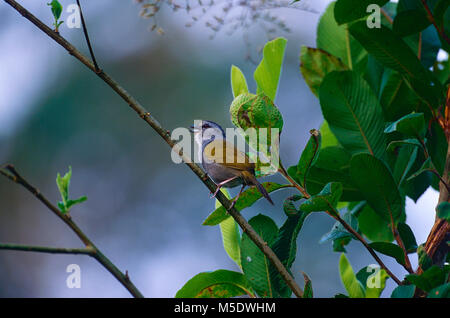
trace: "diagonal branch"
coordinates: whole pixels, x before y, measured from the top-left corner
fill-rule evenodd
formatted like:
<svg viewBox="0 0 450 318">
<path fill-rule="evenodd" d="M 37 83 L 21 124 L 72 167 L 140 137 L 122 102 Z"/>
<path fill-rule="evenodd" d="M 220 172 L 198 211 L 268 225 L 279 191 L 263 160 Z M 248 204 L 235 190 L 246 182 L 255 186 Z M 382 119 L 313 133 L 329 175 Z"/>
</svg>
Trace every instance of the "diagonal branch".
<svg viewBox="0 0 450 318">
<path fill-rule="evenodd" d="M 20 175 L 12 165 L 7 165 L 2 169 L 0 169 L 0 174 L 12 181 L 22 186 L 30 192 L 70 228 L 86 246 L 85 251 L 91 251 L 89 255 L 96 259 L 101 264 L 131 293 L 134 297 L 143 298 L 141 293 L 130 280 L 127 274 L 123 274 L 93 243 L 82 231 L 71 218 L 68 213 L 64 214 L 55 206 L 36 188 Z"/>
<path fill-rule="evenodd" d="M 172 149 L 175 152 L 180 155 L 184 162 L 198 177 L 212 193 L 216 191 L 216 185 L 202 170 L 197 164 L 193 163 L 189 157 L 185 155 L 177 144 L 170 138 L 171 132 L 163 128 L 157 120 L 132 96 L 106 73 L 101 70 L 98 73 L 94 64 L 63 37 L 56 33 L 14 0 L 3 0 L 52 39 L 66 49 L 68 53 L 76 58 L 88 68 L 94 72 L 118 94 L 141 118 L 157 132 Z M 218 191 L 216 198 L 222 204 L 243 230 L 272 263 L 286 283 L 297 297 L 303 297 L 303 291 L 298 285 L 274 252 L 260 236 L 256 232 L 241 214 L 238 210 L 231 206 L 231 202 L 227 199 L 223 193 Z"/>
</svg>

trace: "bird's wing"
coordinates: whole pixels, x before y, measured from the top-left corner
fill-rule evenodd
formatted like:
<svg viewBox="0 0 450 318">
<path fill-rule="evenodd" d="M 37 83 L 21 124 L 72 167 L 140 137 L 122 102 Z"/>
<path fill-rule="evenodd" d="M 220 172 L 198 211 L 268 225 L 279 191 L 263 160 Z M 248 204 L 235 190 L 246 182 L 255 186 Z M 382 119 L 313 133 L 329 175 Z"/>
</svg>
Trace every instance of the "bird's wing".
<svg viewBox="0 0 450 318">
<path fill-rule="evenodd" d="M 213 161 L 227 167 L 238 170 L 245 171 L 249 171 L 254 169 L 255 165 L 246 154 L 236 148 L 233 144 L 229 143 L 224 140 L 214 140 L 205 146 L 203 154 L 206 159 Z"/>
</svg>

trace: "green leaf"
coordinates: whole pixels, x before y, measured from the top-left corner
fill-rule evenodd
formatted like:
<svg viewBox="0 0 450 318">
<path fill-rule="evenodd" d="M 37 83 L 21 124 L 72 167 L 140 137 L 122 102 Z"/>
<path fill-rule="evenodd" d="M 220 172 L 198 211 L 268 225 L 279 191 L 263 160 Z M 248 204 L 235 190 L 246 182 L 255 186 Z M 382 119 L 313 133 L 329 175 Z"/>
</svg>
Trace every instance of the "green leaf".
<svg viewBox="0 0 450 318">
<path fill-rule="evenodd" d="M 437 266 L 434 265 L 426 270 L 420 275 L 414 274 L 410 274 L 406 276 L 406 280 L 413 284 L 422 290 L 428 292 L 437 287 L 445 283 L 446 275 L 445 271 Z"/>
<path fill-rule="evenodd" d="M 427 144 L 426 146 L 434 166 L 439 174 L 441 175 L 443 174 L 446 160 L 448 145 L 447 140 L 445 134 L 443 130 L 438 123 L 433 121 L 431 125 L 431 130 L 427 136 Z"/>
<path fill-rule="evenodd" d="M 416 94 L 412 90 L 404 78 L 397 72 L 387 69 L 383 76 L 384 82 L 382 86 L 382 92 L 380 98 L 380 104 L 382 105 L 384 117 L 388 121 L 394 121 L 414 111 L 416 107 L 414 106 L 419 104 L 419 100 Z"/>
<path fill-rule="evenodd" d="M 393 176 L 396 183 L 399 187 L 402 185 L 409 175 L 417 157 L 418 147 L 414 144 L 403 144 L 398 151 L 397 156 L 396 154 L 395 162 L 393 170 Z"/>
<path fill-rule="evenodd" d="M 320 128 L 320 132 L 322 137 L 322 148 L 332 147 L 336 146 L 340 146 L 339 142 L 335 136 L 331 131 L 327 122 L 324 120 Z"/>
<path fill-rule="evenodd" d="M 234 207 L 239 211 L 241 211 L 246 208 L 254 204 L 258 199 L 262 198 L 262 194 L 254 187 L 252 187 L 242 192 Z M 221 206 L 222 207 L 217 208 L 207 217 L 203 223 L 203 225 L 213 226 L 218 224 L 230 217 L 225 208 Z M 283 188 L 289 187 L 289 185 L 283 185 L 272 182 L 266 182 L 261 183 L 268 193 L 270 193 Z"/>
<path fill-rule="evenodd" d="M 338 182 L 330 182 L 323 188 L 321 192 L 313 196 L 307 200 L 303 202 L 300 206 L 300 210 L 306 212 L 313 212 L 328 211 L 332 213 L 340 199 L 342 195 L 342 184 Z"/>
<path fill-rule="evenodd" d="M 428 298 L 450 298 L 450 283 L 446 283 L 433 289 L 429 291 L 428 296 Z"/>
<path fill-rule="evenodd" d="M 241 241 L 241 262 L 243 271 L 248 281 L 259 297 L 276 297 L 278 296 L 273 288 L 270 276 L 270 262 L 262 252 L 244 232 Z M 270 246 L 277 236 L 278 229 L 273 220 L 266 216 L 260 214 L 249 220 L 250 224 L 262 239 Z"/>
<path fill-rule="evenodd" d="M 266 43 L 266 44 L 263 50 L 263 58 L 254 73 L 254 78 L 257 84 L 257 94 L 263 93 L 268 96 L 271 100 L 275 100 L 277 90 L 279 81 L 284 54 L 287 41 L 285 38 L 278 38 Z"/>
<path fill-rule="evenodd" d="M 240 239 L 241 239 L 238 225 L 233 218 L 230 217 L 223 221 L 219 224 L 222 236 L 223 245 L 226 252 L 231 259 L 241 268 L 240 257 Z M 229 192 L 225 189 L 221 189 L 222 192 L 229 200 L 230 198 Z M 222 207 L 221 203 L 217 199 L 215 205 L 216 209 Z"/>
<path fill-rule="evenodd" d="M 424 244 L 421 244 L 418 248 L 417 250 L 419 267 L 424 271 L 430 268 L 433 264 L 433 262 L 431 258 L 427 253 L 424 247 Z"/>
<path fill-rule="evenodd" d="M 321 238 L 319 242 L 321 244 L 327 241 L 333 241 L 333 250 L 336 252 L 346 252 L 345 247 L 352 239 L 354 239 L 353 235 L 346 230 L 340 222 L 336 221 L 331 230 L 323 236 Z M 351 210 L 343 214 L 342 219 L 353 228 L 357 232 L 359 232 L 356 216 L 364 205 L 364 201 L 363 203 L 358 204 Z"/>
<path fill-rule="evenodd" d="M 413 298 L 415 291 L 415 286 L 413 285 L 399 285 L 401 286 L 397 286 L 393 291 L 391 295 L 391 298 Z"/>
<path fill-rule="evenodd" d="M 450 223 L 450 203 L 448 202 L 441 202 L 437 207 L 436 209 L 437 215 L 438 218 L 443 219 Z"/>
<path fill-rule="evenodd" d="M 365 68 L 367 57 L 367 52 L 362 47 L 360 43 L 353 38 L 348 31 L 347 26 L 342 25 L 340 26 L 336 23 L 334 15 L 335 2 L 331 2 L 324 13 L 321 17 L 318 23 L 316 44 L 317 48 L 324 50 L 338 58 L 351 69 L 362 70 Z"/>
<path fill-rule="evenodd" d="M 377 98 L 365 80 L 356 73 L 349 71 L 333 72 L 327 75 L 323 81 L 319 91 L 320 100 L 323 116 L 327 121 L 331 130 L 337 138 L 340 144 L 348 151 L 353 154 L 362 152 L 366 152 L 379 157 L 383 157 L 385 152 L 386 144 L 386 138 L 383 133 L 384 127 L 384 118 Z"/>
<path fill-rule="evenodd" d="M 73 200 L 74 199 L 69 199 L 69 190 L 70 182 L 72 174 L 72 170 L 70 166 L 69 167 L 69 171 L 62 177 L 58 172 L 57 174 L 56 183 L 61 196 L 62 201 L 58 202 L 58 206 L 61 211 L 62 214 L 68 213 L 70 209 L 73 205 L 81 203 L 87 200 L 87 196 L 83 196 L 77 199 Z"/>
<path fill-rule="evenodd" d="M 394 258 L 399 264 L 404 265 L 405 265 L 405 257 L 403 251 L 399 246 L 392 243 L 382 242 L 374 242 L 369 244 L 369 246 L 373 248 L 374 250 L 379 252 L 383 254 Z"/>
<path fill-rule="evenodd" d="M 394 122 L 388 125 L 384 131 L 386 133 L 390 133 L 397 132 L 401 133 L 407 137 L 423 138 L 424 134 L 425 134 L 426 130 L 425 122 L 423 113 L 413 113 L 406 115 Z"/>
<path fill-rule="evenodd" d="M 366 266 L 357 273 L 356 276 L 359 282 L 361 283 L 365 290 L 366 298 L 379 298 L 386 285 L 386 281 L 389 277 L 389 276 L 384 269 L 380 269 L 377 265 L 377 267 Z"/>
<path fill-rule="evenodd" d="M 389 222 L 384 219 L 376 213 L 370 206 L 366 204 L 362 210 L 358 217 L 358 226 L 360 230 L 369 240 L 374 241 L 392 242 L 394 239 L 392 231 L 389 226 Z"/>
<path fill-rule="evenodd" d="M 350 169 L 350 174 L 353 181 L 365 198 L 368 203 L 377 214 L 386 221 L 390 222 L 391 218 L 396 222 L 400 220 L 404 215 L 404 208 L 402 200 L 396 184 L 389 170 L 382 161 L 368 154 L 357 154 L 352 157 Z"/>
<path fill-rule="evenodd" d="M 284 207 L 287 207 L 287 218 L 286 220 L 279 230 L 276 237 L 270 246 L 274 252 L 278 257 L 285 267 L 289 270 L 295 260 L 297 252 L 297 238 L 299 233 L 308 214 L 308 213 L 301 211 L 294 214 L 292 212 L 293 201 L 297 200 L 301 197 L 295 196 L 296 197 L 291 197 L 285 200 Z M 270 279 L 272 283 L 272 287 L 276 294 L 280 295 L 282 297 L 291 297 L 292 291 L 287 285 L 284 280 L 280 275 L 277 269 L 270 263 L 269 267 Z"/>
<path fill-rule="evenodd" d="M 418 246 L 414 235 L 411 229 L 406 223 L 400 222 L 397 226 L 397 227 L 400 237 L 402 240 L 406 250 L 409 253 L 413 253 L 417 251 Z"/>
<path fill-rule="evenodd" d="M 405 139 L 401 140 L 397 140 L 390 142 L 387 148 L 387 151 L 393 151 L 398 147 L 402 145 L 409 145 L 419 147 L 421 148 L 422 146 L 420 142 L 416 139 Z"/>
<path fill-rule="evenodd" d="M 312 298 L 314 297 L 313 294 L 312 282 L 310 278 L 304 273 L 302 272 L 304 279 L 305 283 L 304 290 L 303 298 Z"/>
<path fill-rule="evenodd" d="M 318 97 L 319 88 L 325 75 L 333 71 L 338 71 L 347 70 L 347 66 L 342 63 L 340 59 L 321 49 L 312 48 L 304 46 L 302 46 L 300 56 L 300 70 L 306 82 L 310 88 L 313 93 Z"/>
<path fill-rule="evenodd" d="M 382 64 L 402 74 L 409 82 L 419 96 L 430 103 L 434 107 L 438 107 L 441 89 L 440 84 L 427 69 L 424 68 L 414 52 L 410 48 L 400 37 L 387 27 L 381 25 L 381 28 L 368 29 L 365 21 L 359 21 L 352 24 L 349 28 L 350 32 L 364 47 L 372 55 Z"/>
<path fill-rule="evenodd" d="M 339 265 L 339 269 L 341 281 L 349 295 L 350 298 L 365 298 L 365 292 L 363 287 L 356 277 L 352 268 L 350 264 L 345 255 L 346 254 L 341 254 Z"/>
<path fill-rule="evenodd" d="M 46 4 L 50 6 L 51 6 L 51 10 L 53 15 L 55 19 L 55 21 L 59 20 L 60 17 L 63 9 L 62 5 L 57 0 L 53 0 L 49 3 Z"/>
<path fill-rule="evenodd" d="M 360 0 L 356 1 L 352 0 L 338 0 L 335 5 L 334 11 L 334 15 L 338 24 L 350 23 L 349 22 L 368 16 L 370 12 L 367 12 L 368 5 L 375 4 L 380 7 L 384 6 L 390 0 Z"/>
<path fill-rule="evenodd" d="M 360 192 L 352 182 L 349 175 L 350 160 L 351 156 L 341 147 L 329 147 L 325 148 L 322 148 L 314 165 L 308 170 L 308 174 L 306 180 L 306 188 L 311 195 L 318 194 L 328 182 L 338 182 L 342 183 L 343 187 L 342 201 L 355 201 L 362 200 L 363 198 Z M 299 183 L 301 182 L 297 173 L 297 166 L 293 166 L 288 169 L 288 174 Z"/>
<path fill-rule="evenodd" d="M 248 89 L 246 80 L 244 75 L 240 69 L 236 66 L 232 64 L 231 73 L 231 79 L 232 89 L 233 95 L 235 98 L 240 95 L 249 92 Z"/>
<path fill-rule="evenodd" d="M 309 140 L 302 153 L 296 168 L 295 179 L 300 181 L 300 185 L 305 186 L 307 177 L 309 170 L 316 162 L 320 152 L 321 146 L 321 136 L 319 131 L 314 129 L 310 131 L 311 136 Z"/>
<path fill-rule="evenodd" d="M 434 171 L 435 169 L 432 162 L 430 157 L 428 157 L 422 165 L 419 170 L 413 173 L 407 180 L 409 181 L 415 178 L 425 172 L 427 172 Z"/>
<path fill-rule="evenodd" d="M 417 9 L 407 10 L 399 12 L 395 17 L 393 25 L 393 29 L 398 35 L 402 37 L 410 35 L 416 33 L 420 32 L 427 28 L 431 23 L 428 19 L 425 10 Z"/>
<path fill-rule="evenodd" d="M 237 272 L 226 270 L 219 270 L 212 272 L 203 272 L 198 274 L 189 280 L 176 294 L 175 298 L 226 298 L 247 295 L 253 295 L 251 287 L 249 283 L 243 274 Z"/>
</svg>

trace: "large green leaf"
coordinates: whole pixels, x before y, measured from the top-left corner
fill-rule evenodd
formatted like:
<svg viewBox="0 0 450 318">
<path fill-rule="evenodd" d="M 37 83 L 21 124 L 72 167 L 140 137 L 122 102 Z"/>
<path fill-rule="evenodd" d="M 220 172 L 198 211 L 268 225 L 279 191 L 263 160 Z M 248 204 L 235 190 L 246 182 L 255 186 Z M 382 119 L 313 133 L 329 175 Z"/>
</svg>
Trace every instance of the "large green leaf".
<svg viewBox="0 0 450 318">
<path fill-rule="evenodd" d="M 396 121 L 392 123 L 387 126 L 384 132 L 389 133 L 397 132 L 402 133 L 406 137 L 410 137 L 423 138 L 426 131 L 424 115 L 423 113 L 412 113 L 407 115 L 406 115 Z"/>
<path fill-rule="evenodd" d="M 321 49 L 312 48 L 304 46 L 302 46 L 300 56 L 300 70 L 306 82 L 313 93 L 318 96 L 319 89 L 323 79 L 325 75 L 333 71 L 339 71 L 346 70 L 347 67 L 340 59 Z"/>
<path fill-rule="evenodd" d="M 254 78 L 257 84 L 257 90 L 258 94 L 263 93 L 268 96 L 271 100 L 275 100 L 277 90 L 279 81 L 284 54 L 287 41 L 285 38 L 278 38 L 267 43 L 266 44 L 263 50 L 263 58 L 254 73 Z"/>
<path fill-rule="evenodd" d="M 390 0 L 360 0 L 356 1 L 352 0 L 338 0 L 335 5 L 334 11 L 334 15 L 336 20 L 339 24 L 343 24 L 368 16 L 370 12 L 367 12 L 368 7 L 373 4 L 377 5 L 380 7 L 384 6 Z"/>
<path fill-rule="evenodd" d="M 404 144 L 398 149 L 396 154 L 394 154 L 395 162 L 393 170 L 393 176 L 396 183 L 400 188 L 405 181 L 411 173 L 414 164 L 417 157 L 418 148 L 416 144 Z"/>
<path fill-rule="evenodd" d="M 243 271 L 248 281 L 252 287 L 260 297 L 279 297 L 274 289 L 270 277 L 270 262 L 265 255 L 244 232 L 241 241 L 241 262 Z M 249 220 L 250 224 L 262 239 L 269 245 L 273 243 L 279 230 L 273 220 L 266 216 L 260 214 Z"/>
<path fill-rule="evenodd" d="M 419 275 L 415 274 L 410 274 L 405 277 L 409 282 L 413 284 L 422 290 L 428 292 L 433 289 L 445 283 L 446 277 L 447 276 L 444 270 L 435 265 L 429 268 Z"/>
<path fill-rule="evenodd" d="M 391 295 L 391 298 L 413 298 L 415 291 L 415 286 L 413 285 L 399 285 L 401 286 L 397 286 L 393 291 Z"/>
<path fill-rule="evenodd" d="M 384 73 L 386 78 L 385 82 L 382 88 L 382 92 L 380 98 L 380 104 L 382 105 L 384 117 L 388 121 L 394 121 L 401 117 L 410 113 L 415 110 L 419 102 L 418 98 L 411 89 L 403 77 L 397 72 L 389 70 Z"/>
<path fill-rule="evenodd" d="M 229 257 L 241 268 L 240 255 L 240 234 L 238 225 L 233 218 L 229 217 L 223 221 L 219 224 L 222 236 L 222 240 L 224 248 Z M 230 198 L 229 192 L 225 189 L 220 189 L 225 195 L 229 200 Z M 216 209 L 222 207 L 221 203 L 217 199 L 215 205 Z"/>
<path fill-rule="evenodd" d="M 232 89 L 233 95 L 235 98 L 240 95 L 249 92 L 248 89 L 246 80 L 244 75 L 240 69 L 236 66 L 232 64 L 231 73 L 231 79 Z"/>
<path fill-rule="evenodd" d="M 386 145 L 386 140 L 383 133 L 384 127 L 384 120 L 381 107 L 376 96 L 365 80 L 356 73 L 349 71 L 333 72 L 327 75 L 321 85 L 319 95 L 322 112 L 332 131 L 339 141 L 342 146 L 351 153 L 367 152 L 380 158 L 384 156 Z"/>
<path fill-rule="evenodd" d="M 433 289 L 429 291 L 428 298 L 450 298 L 450 283 L 446 283 Z"/>
<path fill-rule="evenodd" d="M 396 184 L 389 170 L 382 161 L 368 154 L 357 154 L 352 157 L 350 171 L 351 177 L 353 181 L 365 198 L 368 203 L 377 214 L 387 222 L 398 221 L 404 216 L 404 206 Z"/>
<path fill-rule="evenodd" d="M 253 295 L 253 292 L 249 283 L 243 274 L 237 272 L 226 270 L 219 270 L 212 272 L 207 272 L 199 273 L 188 281 L 176 294 L 175 298 L 226 298 L 244 295 Z"/>
<path fill-rule="evenodd" d="M 340 146 L 338 141 L 337 139 L 331 131 L 327 122 L 324 120 L 320 128 L 320 132 L 322 137 L 322 143 L 321 147 L 324 148 L 329 147 Z"/>
<path fill-rule="evenodd" d="M 360 192 L 352 182 L 349 175 L 350 160 L 351 156 L 341 147 L 328 147 L 326 148 L 322 148 L 314 165 L 308 170 L 308 174 L 306 180 L 306 187 L 309 193 L 312 195 L 318 194 L 328 182 L 340 182 L 343 186 L 343 193 L 341 199 L 343 201 L 355 201 L 362 200 L 363 198 Z M 298 182 L 300 183 L 300 181 L 297 177 L 297 166 L 293 166 L 288 169 L 288 173 Z"/>
<path fill-rule="evenodd" d="M 308 213 L 301 211 L 301 210 L 294 213 L 295 208 L 292 202 L 301 198 L 299 197 L 290 197 L 285 200 L 284 208 L 287 218 L 283 225 L 280 228 L 276 237 L 270 246 L 274 252 L 278 257 L 285 267 L 289 270 L 295 260 L 297 251 L 297 239 L 299 232 Z M 292 291 L 287 285 L 284 280 L 280 275 L 277 269 L 270 263 L 270 276 L 273 288 L 276 292 L 278 294 L 283 297 L 291 297 Z"/>
<path fill-rule="evenodd" d="M 397 227 L 400 236 L 407 252 L 410 253 L 416 252 L 418 245 L 416 241 L 415 237 L 411 229 L 406 223 L 400 222 Z"/>
<path fill-rule="evenodd" d="M 384 242 L 374 242 L 369 244 L 370 247 L 376 251 L 394 258 L 399 264 L 404 265 L 405 265 L 405 257 L 403 251 L 399 246 L 392 243 Z"/>
<path fill-rule="evenodd" d="M 319 131 L 315 130 L 310 130 L 311 136 L 301 155 L 295 171 L 294 179 L 299 181 L 300 185 L 305 186 L 307 177 L 310 169 L 316 162 L 320 152 L 321 146 L 321 136 Z"/>
<path fill-rule="evenodd" d="M 402 37 L 416 33 L 421 31 L 428 27 L 431 23 L 427 17 L 425 10 L 417 9 L 413 9 L 411 10 L 405 10 L 397 14 L 394 21 L 393 25 L 393 29 L 398 35 Z"/>
<path fill-rule="evenodd" d="M 342 195 L 342 184 L 338 182 L 330 182 L 323 188 L 321 192 L 317 194 L 312 196 L 307 200 L 303 202 L 300 206 L 300 210 L 306 212 L 311 212 L 330 211 L 330 214 L 334 210 Z"/>
<path fill-rule="evenodd" d="M 437 122 L 431 122 L 431 131 L 427 135 L 427 144 L 426 146 L 434 166 L 440 175 L 442 175 L 444 170 L 445 165 L 448 146 L 447 140 L 444 132 Z"/>
<path fill-rule="evenodd" d="M 341 280 L 345 288 L 348 293 L 350 298 L 365 298 L 365 291 L 361 283 L 357 279 L 351 266 L 345 255 L 346 254 L 341 254 L 339 265 L 339 269 Z"/>
<path fill-rule="evenodd" d="M 251 187 L 243 192 L 240 196 L 235 205 L 235 208 L 240 211 L 254 204 L 258 199 L 262 198 L 262 194 L 255 187 Z M 222 206 L 217 208 L 207 217 L 203 223 L 203 225 L 213 226 L 218 224 L 230 217 L 225 208 Z M 283 188 L 289 187 L 289 185 L 283 185 L 272 182 L 266 182 L 261 183 L 268 193 L 270 193 Z"/>
<path fill-rule="evenodd" d="M 374 241 L 392 242 L 394 239 L 393 234 L 388 222 L 373 210 L 370 206 L 366 204 L 362 210 L 358 217 L 358 226 L 360 230 L 369 240 Z"/>
<path fill-rule="evenodd" d="M 343 25 L 339 26 L 336 22 L 334 16 L 334 12 L 335 2 L 331 2 L 324 13 L 321 17 L 318 24 L 316 44 L 317 48 L 324 50 L 338 58 L 351 69 L 360 70 L 364 70 L 367 60 L 367 52 L 362 47 L 359 42 L 353 38 L 348 31 L 347 26 Z"/>
<path fill-rule="evenodd" d="M 425 100 L 434 107 L 438 107 L 441 96 L 441 85 L 432 75 L 427 69 L 425 69 L 415 54 L 407 44 L 396 34 L 388 28 L 382 25 L 381 28 L 367 28 L 365 21 L 359 21 L 352 24 L 349 28 L 350 32 L 364 47 L 372 55 L 381 63 L 385 66 L 397 71 L 405 77 L 419 96 Z"/>
</svg>

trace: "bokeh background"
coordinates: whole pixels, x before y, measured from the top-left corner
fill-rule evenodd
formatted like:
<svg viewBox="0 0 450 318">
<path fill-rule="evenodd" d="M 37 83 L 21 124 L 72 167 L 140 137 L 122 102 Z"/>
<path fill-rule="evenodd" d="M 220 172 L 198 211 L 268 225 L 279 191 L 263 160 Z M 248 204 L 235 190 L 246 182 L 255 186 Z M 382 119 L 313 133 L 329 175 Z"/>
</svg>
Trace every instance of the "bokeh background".
<svg viewBox="0 0 450 318">
<path fill-rule="evenodd" d="M 71 216 L 105 254 L 123 271 L 127 270 L 135 285 L 148 297 L 173 297 L 186 281 L 199 272 L 220 269 L 239 270 L 223 250 L 219 227 L 205 227 L 200 224 L 214 208 L 214 200 L 209 198 L 209 192 L 187 167 L 172 163 L 168 146 L 105 84 L 4 2 L 0 6 L 0 163 L 11 163 L 49 198 L 56 203 L 59 199 L 55 179 L 58 172 L 63 173 L 72 165 L 71 196 L 88 195 L 88 201 L 72 209 Z M 201 21 L 188 29 L 185 25 L 192 18 L 183 11 L 176 12 L 164 7 L 157 20 L 166 33 L 162 36 L 149 31 L 152 21 L 139 17 L 140 5 L 134 0 L 94 0 L 82 2 L 96 56 L 101 66 L 142 103 L 164 126 L 172 129 L 191 125 L 194 119 L 209 119 L 231 128 L 228 110 L 232 97 L 229 78 L 231 64 L 239 66 L 245 72 L 251 90 L 256 89 L 251 77 L 256 65 L 245 58 L 249 53 L 256 61 L 261 58 L 260 49 L 268 38 L 264 30 L 256 25 L 246 30 L 238 30 L 231 36 L 219 31 L 211 40 L 212 31 Z M 0 297 L 130 297 L 129 293 L 96 261 L 86 256 L 51 255 L 0 250 Z M 274 9 L 273 14 L 285 20 L 291 32 L 281 31 L 276 35 L 287 37 L 288 44 L 276 103 L 283 114 L 285 123 L 281 144 L 281 156 L 287 166 L 295 164 L 312 128 L 319 128 L 322 121 L 319 103 L 304 82 L 299 71 L 299 54 L 301 45 L 314 46 L 317 23 L 329 0 L 303 0 L 304 9 Z M 70 230 L 29 193 L 4 178 L 0 178 L 0 242 L 69 247 L 81 247 L 80 242 Z M 320 237 L 329 231 L 334 222 L 324 214 L 314 214 L 307 219 L 298 239 L 298 254 L 292 272 L 303 286 L 301 271 L 306 272 L 312 280 L 315 296 L 330 297 L 344 290 L 338 275 L 338 253 L 333 253 L 331 243 L 318 244 Z M 416 203 L 407 200 L 407 222 L 415 232 L 419 243 L 424 242 L 433 222 L 437 193 L 430 188 Z M 274 207 L 261 200 L 243 213 L 248 218 L 261 213 L 271 216 L 280 226 L 285 218 L 280 204 L 293 191 L 284 190 L 273 194 Z M 359 243 L 353 241 L 348 247 L 348 256 L 355 270 L 375 262 Z M 21 4 L 49 24 L 53 23 L 47 1 L 21 0 Z M 87 50 L 81 29 L 69 29 L 63 24 L 59 32 L 87 54 Z M 81 268 L 81 289 L 69 289 L 66 285 L 68 264 L 78 264 Z M 384 259 L 399 277 L 405 273 L 393 260 Z M 393 280 L 389 280 L 384 297 L 394 288 Z M 75 0 L 60 0 L 65 8 Z M 278 175 L 266 180 L 283 181 Z M 64 11 L 62 21 L 69 15 Z"/>
</svg>

